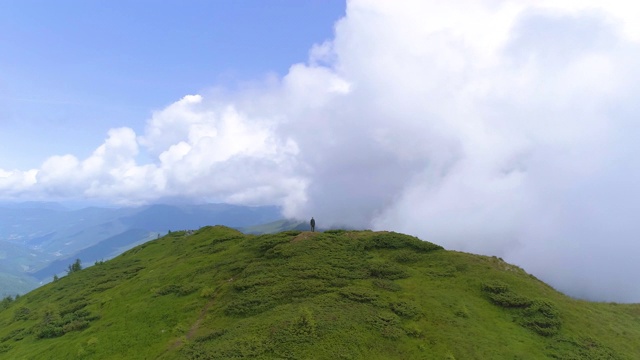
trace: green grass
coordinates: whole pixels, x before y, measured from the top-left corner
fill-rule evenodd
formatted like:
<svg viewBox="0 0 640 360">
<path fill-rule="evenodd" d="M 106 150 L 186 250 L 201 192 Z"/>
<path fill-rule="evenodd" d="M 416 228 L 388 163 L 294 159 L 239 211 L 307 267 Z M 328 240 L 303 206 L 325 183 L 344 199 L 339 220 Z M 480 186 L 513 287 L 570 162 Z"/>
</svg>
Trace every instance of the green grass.
<svg viewBox="0 0 640 360">
<path fill-rule="evenodd" d="M 115 259 L 78 271 L 0 306 L 0 358 L 15 359 L 229 359 L 246 358 L 287 359 L 637 359 L 640 351 L 640 305 L 593 303 L 571 299 L 514 266 L 496 258 L 443 250 L 438 246 L 410 236 L 388 232 L 330 230 L 324 233 L 292 231 L 257 236 L 218 226 L 200 229 L 194 233 L 175 232 L 127 251 Z"/>
</svg>

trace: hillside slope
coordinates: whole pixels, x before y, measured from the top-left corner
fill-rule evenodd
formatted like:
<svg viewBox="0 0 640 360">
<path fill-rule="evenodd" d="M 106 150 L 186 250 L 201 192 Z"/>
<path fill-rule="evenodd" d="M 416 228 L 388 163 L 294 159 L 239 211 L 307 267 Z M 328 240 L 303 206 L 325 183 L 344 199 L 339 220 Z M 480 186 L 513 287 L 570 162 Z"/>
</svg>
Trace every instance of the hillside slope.
<svg viewBox="0 0 640 360">
<path fill-rule="evenodd" d="M 0 358 L 21 359 L 226 359 L 230 358 L 363 359 L 637 359 L 640 351 L 640 305 L 591 303 L 566 297 L 518 268 L 495 258 L 443 250 L 438 246 L 406 235 L 384 232 L 334 230 L 321 233 L 292 231 L 262 236 L 246 235 L 225 227 L 205 227 L 195 232 L 175 232 L 127 251 L 116 258 L 69 275 L 0 306 Z"/>
<path fill-rule="evenodd" d="M 109 259 L 133 247 L 170 230 L 195 229 L 210 224 L 226 224 L 233 227 L 243 227 L 275 221 L 281 218 L 280 209 L 274 206 L 261 206 L 255 207 L 225 204 L 171 205 L 156 204 L 132 208 L 107 208 L 93 207 L 71 210 L 54 203 L 0 203 L 0 297 L 24 293 L 35 288 L 43 282 L 48 282 L 78 258 L 85 264 L 93 263 L 97 260 Z"/>
</svg>

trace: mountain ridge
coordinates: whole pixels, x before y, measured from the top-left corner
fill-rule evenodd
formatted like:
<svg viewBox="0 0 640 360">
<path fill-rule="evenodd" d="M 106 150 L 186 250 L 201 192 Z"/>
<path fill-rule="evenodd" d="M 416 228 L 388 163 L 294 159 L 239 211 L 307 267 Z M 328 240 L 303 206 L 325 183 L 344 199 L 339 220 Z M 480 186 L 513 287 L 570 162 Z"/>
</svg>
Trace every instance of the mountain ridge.
<svg viewBox="0 0 640 360">
<path fill-rule="evenodd" d="M 323 232 L 292 231 L 263 235 L 247 235 L 227 227 L 217 226 L 191 231 L 177 231 L 124 252 L 116 258 L 73 273 L 5 304 L 0 313 L 0 356 L 12 358 L 131 359 L 156 358 L 165 359 L 294 358 L 409 359 L 432 358 L 467 359 L 634 359 L 640 352 L 640 304 L 594 303 L 567 297 L 525 271 L 498 258 L 446 250 L 437 245 L 406 235 L 390 232 L 330 230 Z"/>
</svg>

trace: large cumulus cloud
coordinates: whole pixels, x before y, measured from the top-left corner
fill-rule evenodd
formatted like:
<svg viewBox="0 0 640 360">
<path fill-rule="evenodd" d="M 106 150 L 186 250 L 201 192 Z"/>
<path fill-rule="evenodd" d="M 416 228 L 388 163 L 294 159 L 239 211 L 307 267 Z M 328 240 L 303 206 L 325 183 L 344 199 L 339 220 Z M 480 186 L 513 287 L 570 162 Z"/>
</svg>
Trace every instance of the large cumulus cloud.
<svg viewBox="0 0 640 360">
<path fill-rule="evenodd" d="M 111 130 L 106 140 L 89 158 L 81 160 L 72 155 L 49 157 L 39 169 L 0 171 L 0 194 L 4 197 L 89 197 L 136 204 L 177 197 L 194 201 L 222 201 L 246 204 L 279 204 L 287 217 L 316 217 L 321 225 L 336 224 L 408 232 L 450 248 L 505 257 L 571 295 L 599 300 L 640 301 L 640 291 L 633 277 L 640 269 L 632 255 L 640 250 L 637 239 L 640 227 L 634 219 L 640 198 L 640 179 L 638 103 L 640 26 L 633 20 L 639 6 L 626 1 L 417 1 L 349 0 L 346 16 L 336 24 L 334 40 L 312 46 L 308 63 L 292 65 L 288 74 L 236 92 L 213 90 L 186 97 L 152 114 L 142 135 L 125 128 Z"/>
</svg>

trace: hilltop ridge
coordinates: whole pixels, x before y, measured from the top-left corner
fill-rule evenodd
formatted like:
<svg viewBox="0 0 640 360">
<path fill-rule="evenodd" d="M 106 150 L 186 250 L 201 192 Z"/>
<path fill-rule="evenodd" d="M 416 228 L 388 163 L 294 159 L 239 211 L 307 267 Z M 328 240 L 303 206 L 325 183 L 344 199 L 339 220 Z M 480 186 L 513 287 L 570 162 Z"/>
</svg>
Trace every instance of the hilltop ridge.
<svg viewBox="0 0 640 360">
<path fill-rule="evenodd" d="M 437 358 L 462 359 L 635 359 L 640 353 L 640 306 L 584 302 L 567 297 L 519 268 L 497 258 L 445 250 L 440 246 L 406 235 L 390 232 L 330 230 L 323 232 L 288 231 L 265 235 L 247 235 L 227 227 L 217 226 L 190 232 L 175 232 L 134 248 L 113 259 L 65 276 L 12 301 L 4 301 L 0 309 L 0 358 L 134 359 L 155 358 L 167 359 L 292 358 L 323 359 L 424 359 Z"/>
</svg>

